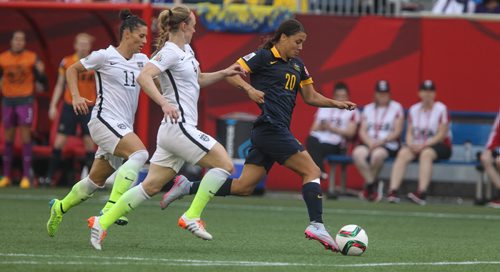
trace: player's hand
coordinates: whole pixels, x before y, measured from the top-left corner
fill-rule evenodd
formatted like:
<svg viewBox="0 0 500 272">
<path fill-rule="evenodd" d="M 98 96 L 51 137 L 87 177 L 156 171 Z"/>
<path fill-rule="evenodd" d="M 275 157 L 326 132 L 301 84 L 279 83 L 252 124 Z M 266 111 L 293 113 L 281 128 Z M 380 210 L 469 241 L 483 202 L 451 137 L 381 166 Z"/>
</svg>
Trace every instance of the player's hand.
<svg viewBox="0 0 500 272">
<path fill-rule="evenodd" d="M 237 63 L 234 63 L 234 64 L 223 70 L 224 77 L 229 77 L 237 75 L 244 76 L 246 76 L 246 71 L 242 66 Z"/>
<path fill-rule="evenodd" d="M 332 100 L 334 103 L 333 107 L 339 108 L 340 109 L 353 110 L 358 106 L 354 103 L 349 101 L 344 101 Z"/>
<path fill-rule="evenodd" d="M 373 142 L 372 140 L 369 146 L 369 149 L 373 151 L 375 149 L 379 147 L 383 147 L 385 143 L 384 141 L 380 140 L 374 140 Z"/>
<path fill-rule="evenodd" d="M 252 88 L 251 89 L 247 91 L 247 93 L 250 99 L 255 102 L 259 104 L 263 104 L 265 101 L 264 99 L 265 93 L 259 90 Z"/>
<path fill-rule="evenodd" d="M 169 122 L 169 118 L 172 124 L 177 123 L 178 123 L 179 114 L 177 110 L 177 109 L 167 102 L 165 102 L 162 106 L 162 110 L 165 116 L 165 121 Z"/>
<path fill-rule="evenodd" d="M 409 147 L 411 151 L 417 154 L 421 152 L 421 151 L 424 147 L 423 145 L 419 144 L 410 144 Z"/>
<path fill-rule="evenodd" d="M 45 67 L 43 62 L 41 61 L 37 61 L 35 64 L 35 68 L 39 73 L 43 74 L 45 70 Z"/>
<path fill-rule="evenodd" d="M 74 111 L 76 115 L 85 115 L 89 113 L 88 103 L 89 104 L 93 102 L 81 96 L 77 96 L 79 97 L 73 97 L 72 103 Z"/>
<path fill-rule="evenodd" d="M 51 121 L 53 121 L 55 118 L 57 114 L 57 107 L 51 105 L 49 108 L 48 116 Z"/>
</svg>

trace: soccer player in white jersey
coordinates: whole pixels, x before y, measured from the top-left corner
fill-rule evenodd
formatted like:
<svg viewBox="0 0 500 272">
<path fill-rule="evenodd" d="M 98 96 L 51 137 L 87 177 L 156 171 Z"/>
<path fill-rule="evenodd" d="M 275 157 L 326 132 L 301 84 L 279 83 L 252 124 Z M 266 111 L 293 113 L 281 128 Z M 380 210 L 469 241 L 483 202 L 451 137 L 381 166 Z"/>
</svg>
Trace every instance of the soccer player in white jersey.
<svg viewBox="0 0 500 272">
<path fill-rule="evenodd" d="M 389 83 L 385 80 L 379 80 L 375 87 L 375 91 L 374 102 L 364 107 L 361 119 L 361 125 L 359 131 L 359 137 L 361 144 L 355 147 L 352 154 L 354 162 L 358 170 L 364 179 L 365 185 L 365 189 L 360 193 L 360 198 L 370 201 L 379 201 L 382 195 L 377 191 L 378 184 L 378 175 L 386 158 L 395 156 L 400 147 L 400 138 L 403 127 L 404 114 L 401 104 L 391 99 Z"/>
<path fill-rule="evenodd" d="M 148 174 L 144 182 L 126 192 L 108 212 L 99 217 L 92 217 L 91 244 L 100 251 L 107 230 L 117 219 L 139 206 L 145 200 L 158 193 L 165 184 L 173 178 L 186 161 L 204 167 L 211 168 L 203 178 L 198 193 L 195 197 L 191 207 L 179 220 L 179 225 L 202 239 L 211 240 L 212 236 L 206 231 L 200 219 L 203 208 L 219 189 L 233 170 L 232 161 L 223 146 L 214 139 L 196 128 L 198 118 L 197 105 L 200 89 L 227 77 L 239 74 L 244 74 L 243 70 L 239 65 L 235 64 L 223 70 L 211 73 L 202 73 L 193 51 L 189 44 L 195 31 L 196 17 L 186 6 L 178 6 L 162 11 L 159 16 L 160 34 L 158 41 L 157 48 L 161 48 L 145 67 L 139 76 L 138 81 L 143 89 L 157 104 L 161 106 L 165 116 L 158 131 L 156 150 L 150 161 L 151 163 Z M 160 77 L 161 93 L 157 88 L 153 81 L 156 76 Z M 171 103 L 175 108 L 170 107 Z"/>
<path fill-rule="evenodd" d="M 420 205 L 426 205 L 426 192 L 431 180 L 432 169 L 433 161 L 439 159 L 448 159 L 451 155 L 451 136 L 449 130 L 449 118 L 447 108 L 443 103 L 435 100 L 435 84 L 430 80 L 425 80 L 420 87 L 419 96 L 421 101 L 411 106 L 408 113 L 407 127 L 405 145 L 398 153 L 392 169 L 388 199 L 389 202 L 396 203 L 400 201 L 397 192 L 402 182 L 408 163 L 415 159 L 419 159 L 419 173 L 418 188 L 416 192 L 410 192 L 407 198 Z"/>
<path fill-rule="evenodd" d="M 88 125 L 91 137 L 98 147 L 89 175 L 75 184 L 70 191 L 62 200 L 54 199 L 50 201 L 51 213 L 47 226 L 49 236 L 54 236 L 62 220 L 63 214 L 90 197 L 98 189 L 103 187 L 106 179 L 116 177 L 108 202 L 101 212 L 105 213 L 129 187 L 136 178 L 140 169 L 147 160 L 149 156 L 144 144 L 133 131 L 134 118 L 138 103 L 140 87 L 136 80 L 141 70 L 148 61 L 148 57 L 140 52 L 146 41 L 147 27 L 144 21 L 127 10 L 121 10 L 120 15 L 122 22 L 120 28 L 120 43 L 118 47 L 110 46 L 106 49 L 95 51 L 85 58 L 69 67 L 66 74 L 68 85 L 73 97 L 73 107 L 76 114 L 87 114 L 89 100 L 80 96 L 77 84 L 78 73 L 88 70 L 94 70 L 96 74 L 96 81 L 98 98 L 93 109 L 91 119 Z M 126 224 L 126 218 L 122 218 L 116 224 Z M 121 165 L 124 159 L 128 160 Z"/>
<path fill-rule="evenodd" d="M 360 113 L 358 109 L 351 111 L 335 108 L 319 108 L 316 113 L 309 137 L 306 142 L 307 150 L 316 164 L 321 170 L 321 178 L 326 179 L 327 175 L 324 169 L 324 160 L 327 155 L 336 154 L 345 154 L 347 147 L 347 141 L 355 136 L 360 118 Z M 343 82 L 339 82 L 335 84 L 333 92 L 333 99 L 340 101 L 349 101 L 349 90 L 347 85 Z"/>
</svg>

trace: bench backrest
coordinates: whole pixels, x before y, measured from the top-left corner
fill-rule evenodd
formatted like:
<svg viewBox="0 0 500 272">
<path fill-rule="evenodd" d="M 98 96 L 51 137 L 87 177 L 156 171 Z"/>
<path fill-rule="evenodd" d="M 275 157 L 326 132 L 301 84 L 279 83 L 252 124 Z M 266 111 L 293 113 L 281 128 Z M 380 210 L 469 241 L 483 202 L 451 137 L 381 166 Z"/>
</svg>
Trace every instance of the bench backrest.
<svg viewBox="0 0 500 272">
<path fill-rule="evenodd" d="M 461 145 L 469 141 L 472 145 L 479 146 L 484 146 L 487 141 L 492 128 L 492 124 L 465 123 L 456 122 L 452 122 L 451 126 L 452 138 L 452 142 L 455 146 L 455 144 Z"/>
</svg>

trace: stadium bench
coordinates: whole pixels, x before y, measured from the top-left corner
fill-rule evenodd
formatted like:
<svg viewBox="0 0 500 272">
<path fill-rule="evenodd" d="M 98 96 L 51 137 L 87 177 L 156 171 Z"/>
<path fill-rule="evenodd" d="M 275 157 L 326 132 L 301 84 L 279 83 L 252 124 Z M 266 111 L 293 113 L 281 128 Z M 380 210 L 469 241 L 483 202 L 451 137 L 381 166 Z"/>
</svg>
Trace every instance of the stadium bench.
<svg viewBox="0 0 500 272">
<path fill-rule="evenodd" d="M 483 150 L 488 138 L 495 115 L 494 113 L 480 113 L 458 112 L 450 113 L 452 121 L 451 126 L 453 150 L 450 160 L 438 160 L 434 162 L 432 180 L 434 182 L 476 183 L 476 189 L 475 196 L 477 200 L 482 200 L 485 181 L 483 172 L 478 169 L 480 163 L 476 158 L 475 154 Z M 335 174 L 338 166 L 340 169 L 340 189 L 339 193 L 345 193 L 347 182 L 347 167 L 353 163 L 352 157 L 348 155 L 329 155 L 326 159 L 330 166 L 328 190 L 328 195 L 333 197 L 337 195 L 336 186 L 336 179 Z M 385 181 L 389 181 L 394 158 L 388 158 L 379 175 L 379 179 Z M 405 180 L 418 180 L 418 163 L 410 163 L 404 177 Z M 469 142 L 472 144 L 470 152 L 471 156 L 470 160 L 466 160 L 465 148 L 464 143 Z M 491 188 L 486 185 L 486 195 L 491 197 Z"/>
</svg>

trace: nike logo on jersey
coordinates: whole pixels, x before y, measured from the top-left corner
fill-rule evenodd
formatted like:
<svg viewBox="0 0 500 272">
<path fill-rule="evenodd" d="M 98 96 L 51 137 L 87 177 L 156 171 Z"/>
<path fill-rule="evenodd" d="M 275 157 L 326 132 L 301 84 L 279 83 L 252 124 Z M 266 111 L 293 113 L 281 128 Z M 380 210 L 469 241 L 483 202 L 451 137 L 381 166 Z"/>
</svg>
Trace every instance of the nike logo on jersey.
<svg viewBox="0 0 500 272">
<path fill-rule="evenodd" d="M 110 65 L 114 65 L 118 63 L 116 62 L 109 62 Z"/>
<path fill-rule="evenodd" d="M 271 61 L 270 64 L 272 65 L 278 62 L 276 61 Z"/>
<path fill-rule="evenodd" d="M 134 180 L 127 177 L 124 178 L 129 181 L 134 181 Z"/>
<path fill-rule="evenodd" d="M 132 210 L 134 210 L 134 208 L 130 205 L 132 204 L 128 203 L 129 208 Z"/>
<path fill-rule="evenodd" d="M 317 197 L 318 199 L 322 199 L 324 197 L 320 194 L 318 194 Z"/>
<path fill-rule="evenodd" d="M 210 190 L 209 191 L 210 194 L 215 195 L 215 193 Z"/>
</svg>

